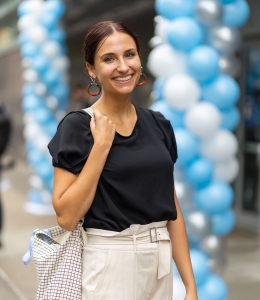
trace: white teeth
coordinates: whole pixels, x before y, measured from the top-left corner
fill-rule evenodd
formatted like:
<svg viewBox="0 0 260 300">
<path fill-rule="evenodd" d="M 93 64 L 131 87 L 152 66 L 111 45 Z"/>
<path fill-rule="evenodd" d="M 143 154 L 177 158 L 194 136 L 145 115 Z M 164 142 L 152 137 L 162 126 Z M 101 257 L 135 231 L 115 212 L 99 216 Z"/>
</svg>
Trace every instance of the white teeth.
<svg viewBox="0 0 260 300">
<path fill-rule="evenodd" d="M 131 75 L 124 77 L 118 77 L 114 80 L 119 81 L 127 81 L 128 80 L 133 76 Z"/>
</svg>

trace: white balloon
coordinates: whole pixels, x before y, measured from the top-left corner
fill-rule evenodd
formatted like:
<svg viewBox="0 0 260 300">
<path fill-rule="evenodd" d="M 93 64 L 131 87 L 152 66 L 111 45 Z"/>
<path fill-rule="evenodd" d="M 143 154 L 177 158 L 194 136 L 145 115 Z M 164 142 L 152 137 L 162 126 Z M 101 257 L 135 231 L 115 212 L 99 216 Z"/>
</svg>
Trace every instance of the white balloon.
<svg viewBox="0 0 260 300">
<path fill-rule="evenodd" d="M 199 99 L 201 94 L 201 90 L 199 84 L 190 76 L 186 74 L 181 74 L 173 76 L 166 81 L 164 89 L 164 94 L 165 98 L 172 106 L 174 108 L 178 110 L 184 110 L 189 108 L 195 104 Z"/>
<path fill-rule="evenodd" d="M 47 31 L 44 27 L 40 26 L 33 26 L 28 32 L 28 36 L 31 41 L 37 44 L 41 44 L 47 39 L 47 35 L 48 35 Z"/>
<path fill-rule="evenodd" d="M 41 136 L 42 132 L 42 131 L 36 123 L 32 121 L 33 122 L 28 122 L 25 126 L 23 132 L 24 137 L 26 140 L 30 140 L 34 141 L 37 137 Z"/>
<path fill-rule="evenodd" d="M 32 64 L 32 59 L 28 57 L 24 57 L 21 61 L 21 66 L 26 69 L 26 68 L 30 68 Z"/>
<path fill-rule="evenodd" d="M 40 0 L 27 0 L 27 6 L 26 8 L 27 12 L 38 18 L 38 17 L 42 16 L 42 14 L 44 10 L 44 2 Z"/>
<path fill-rule="evenodd" d="M 148 59 L 147 65 L 151 74 L 155 77 L 167 78 L 176 74 L 186 73 L 187 67 L 187 58 L 185 54 L 181 52 L 175 50 L 168 44 L 161 44 L 154 48 L 150 53 Z"/>
<path fill-rule="evenodd" d="M 156 24 L 155 29 L 155 36 L 156 36 L 160 37 L 163 43 L 166 43 L 167 41 L 167 30 L 169 26 L 170 23 L 172 23 L 168 20 L 164 18 L 160 18 L 160 21 Z"/>
<path fill-rule="evenodd" d="M 52 58 L 60 54 L 61 52 L 61 47 L 58 42 L 52 41 L 46 41 L 42 46 L 42 53 L 48 57 Z M 56 60 L 56 59 L 57 58 L 53 59 Z"/>
<path fill-rule="evenodd" d="M 47 107 L 51 109 L 55 109 L 57 108 L 59 103 L 58 104 L 58 100 L 57 98 L 53 96 L 50 96 L 46 98 L 46 103 Z"/>
<path fill-rule="evenodd" d="M 37 25 L 37 18 L 33 15 L 27 14 L 22 16 L 21 16 L 18 21 L 17 26 L 19 30 L 20 31 L 24 31 L 29 30 Z"/>
<path fill-rule="evenodd" d="M 23 124 L 25 125 L 30 122 L 33 122 L 34 120 L 33 114 L 27 111 L 25 113 L 24 111 L 23 120 Z"/>
<path fill-rule="evenodd" d="M 67 56 L 63 55 L 61 55 L 52 60 L 52 66 L 55 70 L 56 69 L 60 71 L 64 71 L 67 70 L 70 66 L 70 62 Z"/>
<path fill-rule="evenodd" d="M 233 157 L 230 160 L 221 162 L 215 164 L 214 173 L 214 178 L 222 180 L 228 183 L 232 183 L 236 178 L 239 172 L 239 163 L 237 158 Z"/>
<path fill-rule="evenodd" d="M 38 150 L 45 153 L 47 152 L 47 146 L 49 142 L 50 139 L 43 133 L 43 134 L 36 137 L 34 141 L 35 141 L 35 144 Z"/>
<path fill-rule="evenodd" d="M 38 79 L 38 75 L 36 71 L 32 69 L 27 69 L 23 71 L 22 76 L 23 80 L 31 83 L 35 83 Z"/>
<path fill-rule="evenodd" d="M 43 189 L 44 187 L 43 181 L 42 180 L 39 176 L 35 175 L 31 175 L 29 178 L 29 183 L 32 188 L 37 189 Z"/>
<path fill-rule="evenodd" d="M 56 120 L 59 122 L 60 121 L 65 117 L 66 113 L 64 110 L 58 110 L 55 115 Z"/>
<path fill-rule="evenodd" d="M 52 202 L 52 196 L 48 191 L 44 190 L 43 189 L 40 193 L 42 202 L 45 204 L 51 204 Z"/>
<path fill-rule="evenodd" d="M 206 157 L 210 159 L 215 163 L 227 161 L 228 160 L 235 156 L 238 150 L 238 143 L 237 139 L 233 133 L 227 130 L 223 129 L 220 129 L 213 137 L 206 139 L 202 140 L 201 145 L 201 150 L 200 148 L 201 155 Z"/>
<path fill-rule="evenodd" d="M 175 277 L 174 275 L 173 280 L 173 299 L 176 300 L 184 300 L 184 299 L 186 295 L 186 289 L 180 277 Z"/>
<path fill-rule="evenodd" d="M 184 121 L 186 126 L 190 131 L 196 135 L 201 138 L 206 138 L 211 136 L 215 134 L 219 127 L 221 122 L 221 115 L 217 107 L 214 105 L 210 103 L 206 102 L 200 102 L 189 109 L 186 114 L 185 117 Z"/>
<path fill-rule="evenodd" d="M 46 94 L 47 90 L 47 89 L 46 85 L 40 82 L 39 82 L 37 83 L 36 83 L 34 87 L 35 93 L 39 96 L 44 96 Z"/>
</svg>

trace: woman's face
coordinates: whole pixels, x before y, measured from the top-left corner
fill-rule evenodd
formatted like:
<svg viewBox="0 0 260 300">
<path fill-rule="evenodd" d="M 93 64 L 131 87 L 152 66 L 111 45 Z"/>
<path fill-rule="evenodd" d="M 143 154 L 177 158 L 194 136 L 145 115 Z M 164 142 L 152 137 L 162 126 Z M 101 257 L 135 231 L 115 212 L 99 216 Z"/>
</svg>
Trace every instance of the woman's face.
<svg viewBox="0 0 260 300">
<path fill-rule="evenodd" d="M 101 45 L 95 55 L 94 66 L 86 64 L 90 76 L 98 79 L 102 86 L 103 93 L 130 94 L 138 82 L 141 74 L 141 64 L 134 39 L 128 34 L 120 32 L 115 32 L 101 41 L 100 45 Z"/>
</svg>

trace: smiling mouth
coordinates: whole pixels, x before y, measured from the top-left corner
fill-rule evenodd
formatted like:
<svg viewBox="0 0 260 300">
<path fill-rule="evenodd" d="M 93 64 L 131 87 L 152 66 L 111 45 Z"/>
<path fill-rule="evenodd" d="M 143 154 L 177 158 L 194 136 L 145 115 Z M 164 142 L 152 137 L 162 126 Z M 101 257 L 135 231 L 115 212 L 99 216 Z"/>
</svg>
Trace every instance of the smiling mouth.
<svg viewBox="0 0 260 300">
<path fill-rule="evenodd" d="M 126 76 L 122 77 L 124 76 L 120 77 L 116 77 L 112 79 L 118 82 L 123 83 L 124 83 L 129 81 L 133 76 L 133 74 L 131 75 Z"/>
</svg>

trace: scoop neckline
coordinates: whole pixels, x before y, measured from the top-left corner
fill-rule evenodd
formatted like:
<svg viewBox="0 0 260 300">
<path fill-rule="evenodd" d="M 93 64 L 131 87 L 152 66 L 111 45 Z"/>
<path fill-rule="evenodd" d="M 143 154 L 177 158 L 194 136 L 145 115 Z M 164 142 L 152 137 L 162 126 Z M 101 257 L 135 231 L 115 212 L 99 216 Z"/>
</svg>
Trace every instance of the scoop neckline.
<svg viewBox="0 0 260 300">
<path fill-rule="evenodd" d="M 115 134 L 120 137 L 125 138 L 130 138 L 132 136 L 136 129 L 139 121 L 139 115 L 137 106 L 133 103 L 132 103 L 135 109 L 137 118 L 133 128 L 131 134 L 127 136 L 122 135 L 116 131 Z M 89 109 L 90 107 L 93 111 L 94 110 L 90 105 Z M 85 110 L 84 108 L 83 111 L 88 114 Z"/>
<path fill-rule="evenodd" d="M 135 131 L 136 130 L 139 119 L 139 115 L 138 110 L 135 104 L 132 103 L 135 109 L 137 118 L 133 128 L 131 134 L 127 136 L 123 135 L 122 135 L 116 131 L 116 135 L 117 135 L 123 138 L 130 138 L 133 134 Z"/>
</svg>

